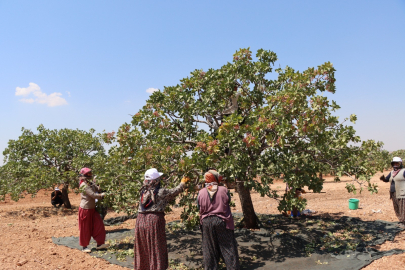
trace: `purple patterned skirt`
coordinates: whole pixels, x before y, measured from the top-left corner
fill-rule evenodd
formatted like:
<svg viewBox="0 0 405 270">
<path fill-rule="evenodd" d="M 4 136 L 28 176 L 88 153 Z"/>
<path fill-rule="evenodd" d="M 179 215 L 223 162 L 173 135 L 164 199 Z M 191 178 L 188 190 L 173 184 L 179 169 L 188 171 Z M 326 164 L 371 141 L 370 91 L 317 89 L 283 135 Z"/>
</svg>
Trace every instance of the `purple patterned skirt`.
<svg viewBox="0 0 405 270">
<path fill-rule="evenodd" d="M 135 234 L 134 253 L 135 260 L 134 265 L 134 270 L 163 270 L 168 268 L 168 255 L 166 238 L 165 227 L 165 220 L 163 212 L 151 212 L 149 213 L 139 213 L 136 222 Z"/>
</svg>

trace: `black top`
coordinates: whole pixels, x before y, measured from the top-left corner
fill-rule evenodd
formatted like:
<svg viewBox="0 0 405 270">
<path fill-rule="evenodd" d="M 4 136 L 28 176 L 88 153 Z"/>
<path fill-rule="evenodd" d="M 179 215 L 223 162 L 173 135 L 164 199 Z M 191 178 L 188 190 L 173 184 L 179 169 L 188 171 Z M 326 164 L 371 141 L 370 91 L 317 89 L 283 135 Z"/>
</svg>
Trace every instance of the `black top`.
<svg viewBox="0 0 405 270">
<path fill-rule="evenodd" d="M 390 190 L 390 192 L 394 192 L 396 191 L 395 188 L 395 183 L 394 179 L 391 183 Z M 390 176 L 391 178 L 391 171 L 386 178 L 385 176 L 385 180 L 382 181 L 386 182 L 389 182 Z M 405 176 L 405 170 L 404 172 L 404 178 Z"/>
<path fill-rule="evenodd" d="M 51 201 L 62 201 L 62 195 L 61 191 L 54 191 L 51 193 Z M 55 199 L 52 199 L 55 195 L 56 192 L 57 195 Z"/>
</svg>

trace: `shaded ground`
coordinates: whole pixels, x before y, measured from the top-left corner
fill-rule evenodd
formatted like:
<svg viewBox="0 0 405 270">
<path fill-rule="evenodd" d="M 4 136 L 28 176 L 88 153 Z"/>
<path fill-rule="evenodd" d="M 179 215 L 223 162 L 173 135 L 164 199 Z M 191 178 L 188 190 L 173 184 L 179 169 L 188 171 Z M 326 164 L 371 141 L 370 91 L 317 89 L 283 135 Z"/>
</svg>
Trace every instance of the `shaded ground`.
<svg viewBox="0 0 405 270">
<path fill-rule="evenodd" d="M 243 269 L 359 269 L 384 256 L 403 253 L 405 250 L 395 249 L 387 251 L 379 251 L 370 247 L 381 244 L 388 240 L 393 241 L 396 234 L 404 229 L 398 226 L 398 223 L 382 221 L 363 221 L 357 218 L 345 217 L 334 219 L 318 217 L 306 217 L 298 220 L 277 215 L 258 215 L 262 225 L 260 230 L 236 229 L 235 234 L 239 247 L 240 258 Z M 169 257 L 172 266 L 182 265 L 192 269 L 202 269 L 201 235 L 199 229 L 192 231 L 184 230 L 179 222 L 172 222 L 167 225 L 167 236 L 169 252 Z M 133 269 L 133 240 L 134 231 L 129 229 L 111 232 L 106 236 L 112 246 L 106 251 L 97 251 L 93 248 L 91 255 L 105 259 L 112 263 Z M 79 249 L 77 237 L 53 238 L 53 243 Z M 236 214 L 235 221 L 240 220 L 241 215 Z M 92 247 L 97 245 L 93 242 Z"/>
<path fill-rule="evenodd" d="M 74 210 L 68 210 L 60 209 L 56 210 L 51 207 L 50 200 L 51 190 L 41 190 L 35 198 L 28 197 L 17 202 L 10 201 L 8 197 L 5 202 L 0 202 L 0 269 L 109 269 L 113 270 L 126 269 L 121 266 L 112 264 L 105 260 L 96 258 L 77 250 L 52 243 L 52 237 L 78 237 L 77 208 L 80 202 L 80 197 L 73 193 L 69 194 Z M 340 218 L 344 216 L 359 218 L 363 221 L 385 220 L 391 222 L 397 221 L 389 196 L 389 184 L 379 181 L 380 173 L 372 178 L 372 183 L 377 183 L 379 187 L 379 193 L 374 195 L 364 192 L 356 195 L 348 194 L 344 187 L 350 180 L 343 178 L 341 183 L 335 183 L 331 177 L 326 177 L 322 193 L 309 193 L 302 195 L 308 202 L 308 208 L 317 211 L 315 215 L 319 217 L 330 218 Z M 386 256 L 374 261 L 363 269 L 367 270 L 386 269 L 404 269 L 405 261 L 405 253 L 396 255 Z M 262 197 L 257 193 L 252 192 L 252 199 L 256 212 L 274 215 L 278 214 L 277 201 L 272 199 Z M 374 247 L 379 251 L 387 251 L 395 249 L 405 249 L 405 231 L 398 233 L 394 240 L 389 240 L 382 244 Z M 122 229 L 134 229 L 136 220 L 130 219 L 117 226 L 106 226 L 107 233 Z M 166 215 L 166 222 L 180 219 L 181 208 L 174 208 L 172 213 Z M 348 210 L 348 199 L 353 197 L 360 199 L 359 210 Z M 242 213 L 237 193 L 233 193 L 236 206 L 232 208 L 232 213 Z M 272 189 L 283 191 L 286 185 L 280 181 L 273 184 Z M 123 215 L 109 212 L 107 218 Z M 312 255 L 308 260 L 315 261 L 316 255 Z M 330 262 L 321 258 L 319 263 Z M 324 267 L 328 265 L 319 265 Z"/>
</svg>

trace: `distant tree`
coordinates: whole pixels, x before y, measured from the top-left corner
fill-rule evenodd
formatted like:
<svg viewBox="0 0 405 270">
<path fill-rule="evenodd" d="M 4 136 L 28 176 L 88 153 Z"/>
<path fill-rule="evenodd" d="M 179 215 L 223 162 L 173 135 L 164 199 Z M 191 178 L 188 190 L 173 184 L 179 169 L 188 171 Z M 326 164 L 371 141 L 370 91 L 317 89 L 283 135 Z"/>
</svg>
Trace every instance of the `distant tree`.
<svg viewBox="0 0 405 270">
<path fill-rule="evenodd" d="M 281 176 L 291 189 L 281 200 L 279 206 L 280 211 L 305 208 L 305 200 L 299 200 L 293 196 L 296 189 L 306 186 L 315 192 L 321 192 L 324 180 L 318 174 L 327 167 L 338 175 L 347 174 L 370 183 L 370 175 L 377 169 L 368 158 L 368 153 L 377 151 L 382 145 L 373 141 L 361 142 L 352 127 L 344 124 L 347 119 L 341 122 L 332 113 L 341 107 L 321 94 L 326 91 L 335 92 L 334 67 L 329 63 L 300 72 L 288 67 L 276 70 L 278 77 L 270 80 L 269 75 L 277 58 L 275 53 L 260 49 L 256 55 L 257 61 L 252 61 L 252 52 L 248 49 L 241 49 L 234 54 L 233 61 L 218 69 L 196 70 L 178 84 L 153 93 L 140 111 L 133 116 L 132 124 L 123 124 L 117 134 L 105 134 L 105 140 L 119 144 L 112 147 L 106 162 L 110 168 L 103 180 L 111 194 L 110 199 L 117 209 L 130 208 L 130 204 L 137 203 L 143 172 L 150 167 L 155 167 L 166 173 L 165 185 L 172 186 L 179 183 L 180 175 L 187 175 L 200 182 L 207 168 L 215 168 L 229 180 L 235 182 L 243 211 L 245 227 L 257 229 L 258 225 L 250 193 L 253 188 L 263 196 L 280 199 L 278 192 L 270 188 L 273 180 Z M 189 223 L 196 222 L 198 216 L 195 204 L 195 193 L 192 188 L 181 200 L 180 204 L 185 207 L 182 216 Z M 376 190 L 375 186 L 369 184 L 369 190 Z M 357 116 L 351 115 L 350 120 L 355 121 Z"/>
<path fill-rule="evenodd" d="M 5 194 L 10 194 L 13 200 L 17 200 L 27 194 L 35 195 L 40 189 L 53 187 L 57 185 L 63 184 L 62 193 L 62 197 L 66 208 L 72 208 L 68 196 L 68 188 L 78 190 L 78 174 L 81 168 L 86 166 L 91 168 L 96 159 L 102 159 L 105 155 L 102 140 L 94 134 L 94 130 L 87 131 L 67 129 L 55 130 L 46 129 L 42 124 L 37 129 L 39 133 L 35 133 L 28 129 L 22 128 L 22 135 L 16 140 L 9 140 L 7 148 L 3 151 L 4 159 L 4 164 L 0 169 L 0 199 L 4 199 Z"/>
<path fill-rule="evenodd" d="M 4 201 L 5 200 L 5 196 L 8 189 L 8 182 L 7 175 L 4 171 L 3 167 L 1 165 L 0 168 L 0 201 Z"/>
<path fill-rule="evenodd" d="M 340 176 L 347 176 L 352 179 L 352 183 L 346 183 L 346 189 L 351 193 L 352 191 L 355 195 L 358 190 L 360 194 L 366 187 L 369 192 L 374 193 L 378 193 L 378 188 L 377 184 L 369 182 L 377 171 L 383 171 L 388 157 L 388 151 L 382 149 L 383 143 L 379 142 L 374 142 L 372 139 L 367 141 L 363 141 L 359 146 L 348 146 L 341 149 L 329 158 L 324 160 L 325 164 L 329 167 L 335 176 L 335 181 L 340 181 Z"/>
</svg>

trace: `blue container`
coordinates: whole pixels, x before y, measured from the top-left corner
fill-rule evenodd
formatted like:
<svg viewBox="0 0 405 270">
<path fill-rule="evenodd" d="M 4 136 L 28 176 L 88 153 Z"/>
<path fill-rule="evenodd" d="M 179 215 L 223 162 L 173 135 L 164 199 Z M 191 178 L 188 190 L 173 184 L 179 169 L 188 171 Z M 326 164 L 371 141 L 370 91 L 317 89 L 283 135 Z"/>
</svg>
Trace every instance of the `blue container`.
<svg viewBox="0 0 405 270">
<path fill-rule="evenodd" d="M 300 215 L 300 211 L 297 212 L 297 217 L 301 216 Z M 292 210 L 290 216 L 293 217 L 293 212 Z"/>
</svg>

